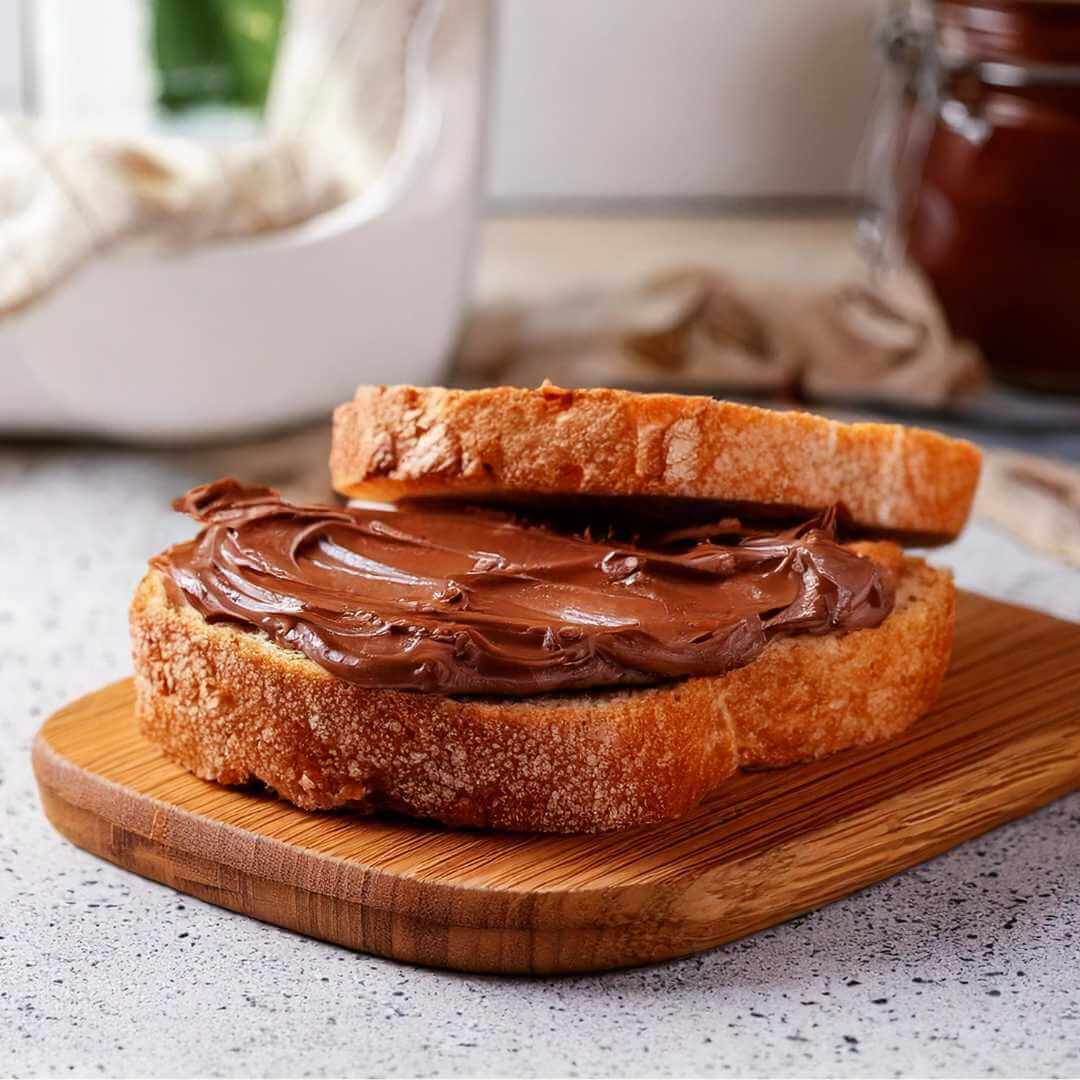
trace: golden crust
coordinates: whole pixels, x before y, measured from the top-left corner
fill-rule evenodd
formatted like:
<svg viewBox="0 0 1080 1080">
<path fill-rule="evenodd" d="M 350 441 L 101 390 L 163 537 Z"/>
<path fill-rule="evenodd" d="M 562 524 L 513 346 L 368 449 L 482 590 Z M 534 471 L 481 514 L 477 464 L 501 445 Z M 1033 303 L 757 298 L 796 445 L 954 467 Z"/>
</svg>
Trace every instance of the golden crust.
<svg viewBox="0 0 1080 1080">
<path fill-rule="evenodd" d="M 877 531 L 935 541 L 955 538 L 967 520 L 978 477 L 981 455 L 974 445 L 917 428 L 875 423 L 846 424 L 802 412 L 781 412 L 707 398 L 601 389 L 565 390 L 546 385 L 538 389 L 495 388 L 475 391 L 407 387 L 359 387 L 353 400 L 335 410 L 330 468 L 335 489 L 350 497 L 386 501 L 425 496 L 534 500 L 540 496 L 660 497 L 763 504 L 814 511 L 842 500 L 860 526 Z"/>
<path fill-rule="evenodd" d="M 878 629 L 774 640 L 758 660 L 725 676 L 693 678 L 644 689 L 590 691 L 519 699 L 455 698 L 354 686 L 259 634 L 205 621 L 194 609 L 169 602 L 162 577 L 152 570 L 138 587 L 131 610 L 138 720 L 145 735 L 197 775 L 231 785 L 258 779 L 306 810 L 348 805 L 363 811 L 389 808 L 455 825 L 552 832 L 596 832 L 669 819 L 685 813 L 740 766 L 781 766 L 894 736 L 927 710 L 936 696 L 951 653 L 955 593 L 949 574 L 908 558 L 901 568 L 895 612 Z"/>
</svg>

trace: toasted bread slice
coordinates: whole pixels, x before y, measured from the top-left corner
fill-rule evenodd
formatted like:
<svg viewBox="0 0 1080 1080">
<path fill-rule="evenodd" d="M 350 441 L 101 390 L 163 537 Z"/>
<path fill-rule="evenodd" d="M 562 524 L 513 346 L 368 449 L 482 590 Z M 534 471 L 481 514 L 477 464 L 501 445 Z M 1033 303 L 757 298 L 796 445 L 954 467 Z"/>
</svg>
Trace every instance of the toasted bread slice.
<svg viewBox="0 0 1080 1080">
<path fill-rule="evenodd" d="M 145 735 L 201 777 L 234 785 L 260 780 L 306 810 L 348 806 L 364 811 L 388 808 L 454 825 L 551 832 L 597 832 L 674 818 L 684 813 L 741 766 L 780 766 L 896 735 L 932 704 L 948 663 L 953 635 L 954 589 L 948 573 L 909 558 L 900 564 L 894 612 L 877 629 L 776 639 L 755 662 L 722 676 L 690 678 L 653 687 L 549 694 L 531 698 L 466 698 L 357 687 L 263 636 L 225 623 L 208 624 L 192 607 L 170 601 L 162 576 L 153 570 L 142 580 L 131 609 L 139 723 Z"/>
<path fill-rule="evenodd" d="M 565 390 L 546 385 L 538 389 L 498 388 L 472 391 L 408 387 L 359 387 L 354 400 L 336 409 L 330 464 L 334 488 L 350 497 L 386 502 L 417 497 L 491 499 L 536 505 L 543 498 L 703 500 L 737 510 L 748 505 L 803 516 L 842 501 L 857 527 L 870 533 L 932 544 L 955 538 L 968 518 L 979 472 L 980 453 L 974 445 L 917 428 L 873 423 L 846 424 L 801 412 L 781 412 L 707 398 L 601 389 Z"/>
</svg>

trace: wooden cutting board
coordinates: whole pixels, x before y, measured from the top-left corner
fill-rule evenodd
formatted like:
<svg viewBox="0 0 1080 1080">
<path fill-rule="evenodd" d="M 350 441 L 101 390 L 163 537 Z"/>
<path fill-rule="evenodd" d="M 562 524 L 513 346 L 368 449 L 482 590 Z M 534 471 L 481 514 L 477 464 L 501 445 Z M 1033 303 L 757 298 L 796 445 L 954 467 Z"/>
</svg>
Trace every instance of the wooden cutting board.
<svg viewBox="0 0 1080 1080">
<path fill-rule="evenodd" d="M 490 972 L 566 972 L 615 968 L 684 955 L 745 935 L 860 889 L 1080 787 L 1080 626 L 971 595 L 961 596 L 955 655 L 940 701 L 931 713 L 899 740 L 806 765 L 741 775 L 683 820 L 615 835 L 552 837 L 453 830 L 400 818 L 306 813 L 269 796 L 203 782 L 165 758 L 139 735 L 132 716 L 132 682 L 121 681 L 67 706 L 45 723 L 34 744 L 34 765 L 46 814 L 58 830 L 76 844 L 116 864 L 223 907 L 352 948 L 425 965 Z"/>
</svg>

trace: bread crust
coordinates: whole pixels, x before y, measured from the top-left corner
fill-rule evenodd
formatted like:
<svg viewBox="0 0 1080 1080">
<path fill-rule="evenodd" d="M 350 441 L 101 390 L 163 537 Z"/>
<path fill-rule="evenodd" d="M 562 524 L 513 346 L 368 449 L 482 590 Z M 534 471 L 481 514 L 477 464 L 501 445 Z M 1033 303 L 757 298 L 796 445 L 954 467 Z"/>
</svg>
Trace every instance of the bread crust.
<svg viewBox="0 0 1080 1080">
<path fill-rule="evenodd" d="M 386 502 L 413 497 L 495 498 L 534 502 L 537 497 L 660 497 L 772 505 L 810 512 L 843 501 L 857 524 L 876 533 L 937 543 L 956 537 L 969 515 L 982 457 L 973 444 L 917 428 L 877 423 L 846 424 L 802 412 L 782 412 L 708 398 L 602 389 L 565 390 L 547 384 L 539 389 L 496 388 L 477 390 L 361 385 L 353 400 L 336 409 L 330 463 L 334 488 L 347 496 Z"/>
<path fill-rule="evenodd" d="M 300 807 L 311 810 L 347 806 L 363 811 L 387 808 L 453 825 L 550 832 L 599 832 L 682 816 L 740 766 L 781 766 L 897 735 L 929 708 L 937 694 L 951 653 L 955 593 L 950 575 L 908 558 L 900 570 L 896 609 L 878 629 L 774 640 L 756 661 L 724 676 L 691 678 L 650 688 L 597 690 L 520 699 L 464 698 L 359 687 L 334 676 L 302 655 L 228 623 L 209 624 L 191 607 L 170 602 L 161 574 L 151 570 L 140 584 L 131 607 L 137 714 L 143 734 L 200 777 L 234 785 L 260 780 Z"/>
</svg>

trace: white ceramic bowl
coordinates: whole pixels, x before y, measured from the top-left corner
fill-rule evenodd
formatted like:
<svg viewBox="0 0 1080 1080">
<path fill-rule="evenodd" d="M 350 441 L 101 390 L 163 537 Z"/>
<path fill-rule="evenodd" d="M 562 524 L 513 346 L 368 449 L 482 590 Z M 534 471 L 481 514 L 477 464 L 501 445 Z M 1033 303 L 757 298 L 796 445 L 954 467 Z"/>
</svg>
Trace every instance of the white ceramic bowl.
<svg viewBox="0 0 1080 1080">
<path fill-rule="evenodd" d="M 86 433 L 141 442 L 172 443 L 228 437 L 324 414 L 362 382 L 438 382 L 455 337 L 465 300 L 477 217 L 488 38 L 486 0 L 472 0 L 473 14 L 429 71 L 428 105 L 419 112 L 388 175 L 360 199 L 286 232 L 177 253 L 125 249 L 91 263 L 47 298 L 0 326 L 0 369 L 5 373 L 0 402 L 0 432 Z"/>
</svg>

